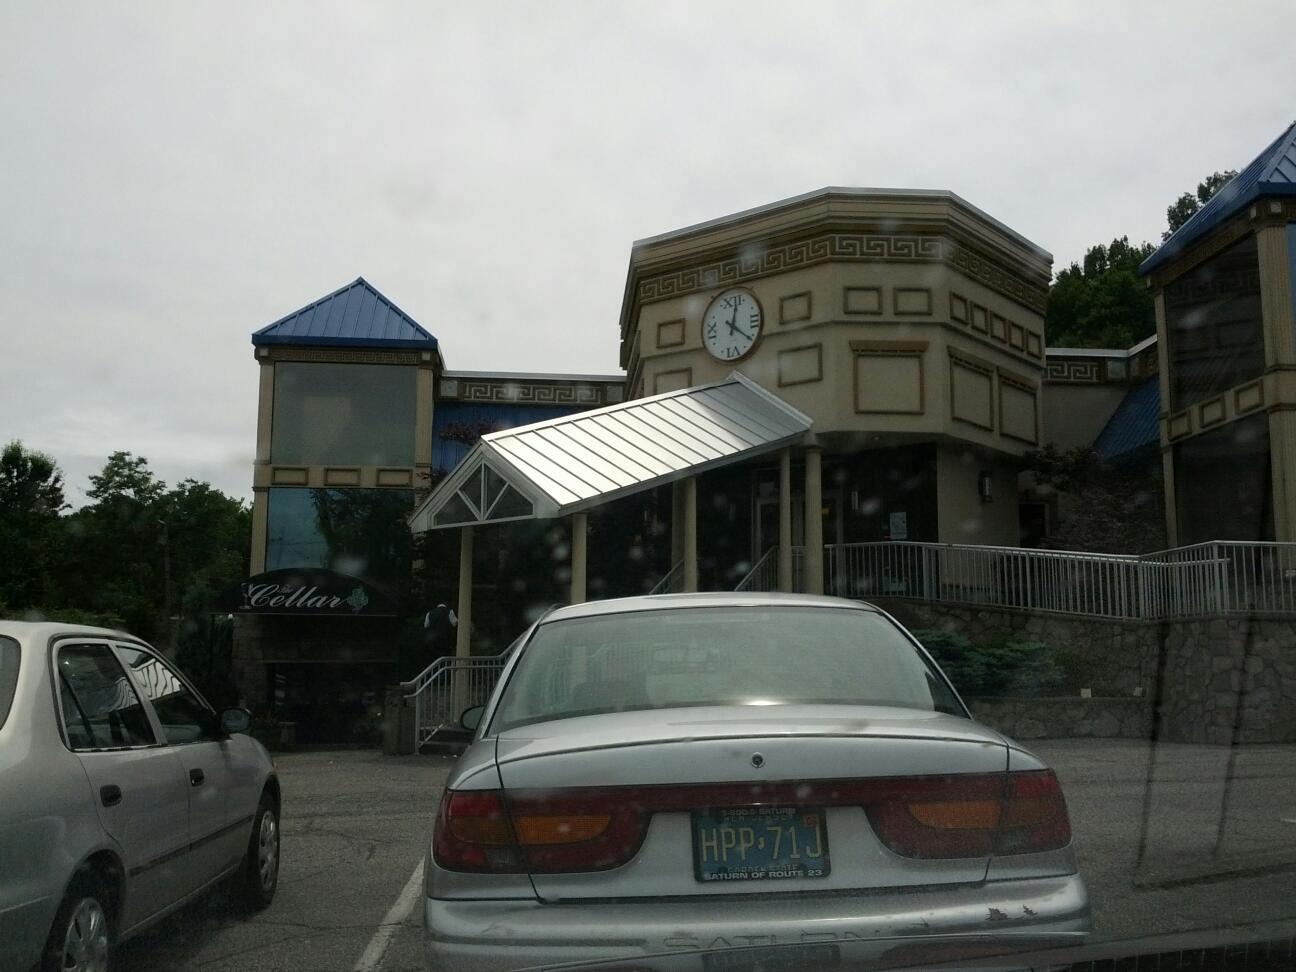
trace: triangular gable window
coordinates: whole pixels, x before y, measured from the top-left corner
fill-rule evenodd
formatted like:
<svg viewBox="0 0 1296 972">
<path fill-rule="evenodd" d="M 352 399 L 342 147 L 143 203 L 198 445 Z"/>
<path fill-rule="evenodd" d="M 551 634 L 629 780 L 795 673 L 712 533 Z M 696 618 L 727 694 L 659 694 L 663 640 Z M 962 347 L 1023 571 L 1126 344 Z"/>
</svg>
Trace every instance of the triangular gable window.
<svg viewBox="0 0 1296 972">
<path fill-rule="evenodd" d="M 483 462 L 453 493 L 448 496 L 439 510 L 434 513 L 433 520 L 436 525 L 470 524 L 477 522 L 533 516 L 534 508 L 532 502 L 515 489 L 490 466 Z"/>
</svg>

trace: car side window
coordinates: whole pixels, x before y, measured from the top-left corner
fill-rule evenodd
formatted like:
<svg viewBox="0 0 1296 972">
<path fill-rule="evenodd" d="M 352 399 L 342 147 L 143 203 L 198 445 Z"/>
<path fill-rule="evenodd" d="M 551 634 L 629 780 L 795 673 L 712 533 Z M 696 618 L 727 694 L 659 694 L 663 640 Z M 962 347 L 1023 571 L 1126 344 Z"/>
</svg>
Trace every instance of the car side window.
<svg viewBox="0 0 1296 972">
<path fill-rule="evenodd" d="M 76 750 L 116 749 L 154 745 L 156 740 L 143 705 L 120 664 L 107 644 L 75 644 L 59 647 L 57 667 L 63 719 L 69 745 Z"/>
<path fill-rule="evenodd" d="M 152 705 L 168 743 L 183 744 L 220 738 L 214 729 L 215 714 L 188 688 L 172 668 L 152 653 L 128 646 L 117 646 L 119 655 L 129 668 Z"/>
</svg>

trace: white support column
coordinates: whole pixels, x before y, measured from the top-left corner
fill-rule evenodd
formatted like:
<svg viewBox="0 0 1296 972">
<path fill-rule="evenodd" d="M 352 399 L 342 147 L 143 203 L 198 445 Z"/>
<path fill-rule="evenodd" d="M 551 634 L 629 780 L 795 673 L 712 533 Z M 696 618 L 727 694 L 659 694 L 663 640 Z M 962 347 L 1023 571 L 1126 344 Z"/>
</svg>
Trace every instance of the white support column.
<svg viewBox="0 0 1296 972">
<path fill-rule="evenodd" d="M 824 594 L 823 564 L 824 560 L 822 510 L 821 449 L 811 446 L 805 453 L 805 544 L 803 563 L 804 588 L 807 594 Z"/>
<path fill-rule="evenodd" d="M 792 508 L 791 456 L 791 448 L 784 448 L 780 454 L 779 481 L 779 523 L 778 590 L 789 593 L 793 593 Z"/>
<path fill-rule="evenodd" d="M 571 586 L 570 603 L 575 604 L 586 601 L 587 579 L 587 527 L 588 513 L 579 512 L 572 515 L 571 522 Z"/>
<path fill-rule="evenodd" d="M 698 587 L 697 506 L 697 476 L 692 476 L 682 481 L 680 485 L 683 497 L 683 591 L 688 592 L 696 592 Z"/>
<path fill-rule="evenodd" d="M 456 656 L 461 658 L 468 657 L 470 653 L 470 637 L 472 617 L 473 526 L 462 526 L 460 530 L 461 547 L 460 552 L 458 610 L 456 637 Z"/>
</svg>

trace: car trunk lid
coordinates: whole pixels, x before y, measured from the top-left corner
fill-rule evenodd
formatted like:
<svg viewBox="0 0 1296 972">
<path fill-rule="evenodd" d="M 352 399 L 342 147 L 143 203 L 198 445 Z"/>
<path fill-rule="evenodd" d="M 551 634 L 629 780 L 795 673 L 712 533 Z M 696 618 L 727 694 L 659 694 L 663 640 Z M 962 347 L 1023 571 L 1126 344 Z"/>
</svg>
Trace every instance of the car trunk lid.
<svg viewBox="0 0 1296 972">
<path fill-rule="evenodd" d="M 878 706 L 785 705 L 776 707 L 714 706 L 609 714 L 567 719 L 511 729 L 498 736 L 496 753 L 504 794 L 516 821 L 556 843 L 532 855 L 535 891 L 545 900 L 649 896 L 824 891 L 976 882 L 985 878 L 989 849 L 957 857 L 906 857 L 880 839 L 875 827 L 889 825 L 884 815 L 873 821 L 869 814 L 900 799 L 936 807 L 950 786 L 961 787 L 968 806 L 1001 792 L 1008 763 L 1004 737 L 963 718 L 927 711 Z M 554 827 L 594 828 L 610 820 L 608 854 L 581 870 L 581 854 Z M 823 855 L 815 861 L 790 862 L 786 842 L 800 841 Z"/>
</svg>

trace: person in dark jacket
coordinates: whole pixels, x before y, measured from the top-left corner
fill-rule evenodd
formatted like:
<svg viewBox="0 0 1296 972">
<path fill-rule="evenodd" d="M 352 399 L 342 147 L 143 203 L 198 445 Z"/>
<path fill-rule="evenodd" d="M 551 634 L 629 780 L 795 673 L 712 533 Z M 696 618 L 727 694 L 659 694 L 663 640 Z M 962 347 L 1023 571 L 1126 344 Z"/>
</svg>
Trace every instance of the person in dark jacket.
<svg viewBox="0 0 1296 972">
<path fill-rule="evenodd" d="M 453 610 L 443 603 L 438 603 L 436 607 L 427 613 L 424 620 L 425 643 L 428 647 L 428 658 L 432 659 L 454 654 L 456 643 L 457 618 Z"/>
</svg>

